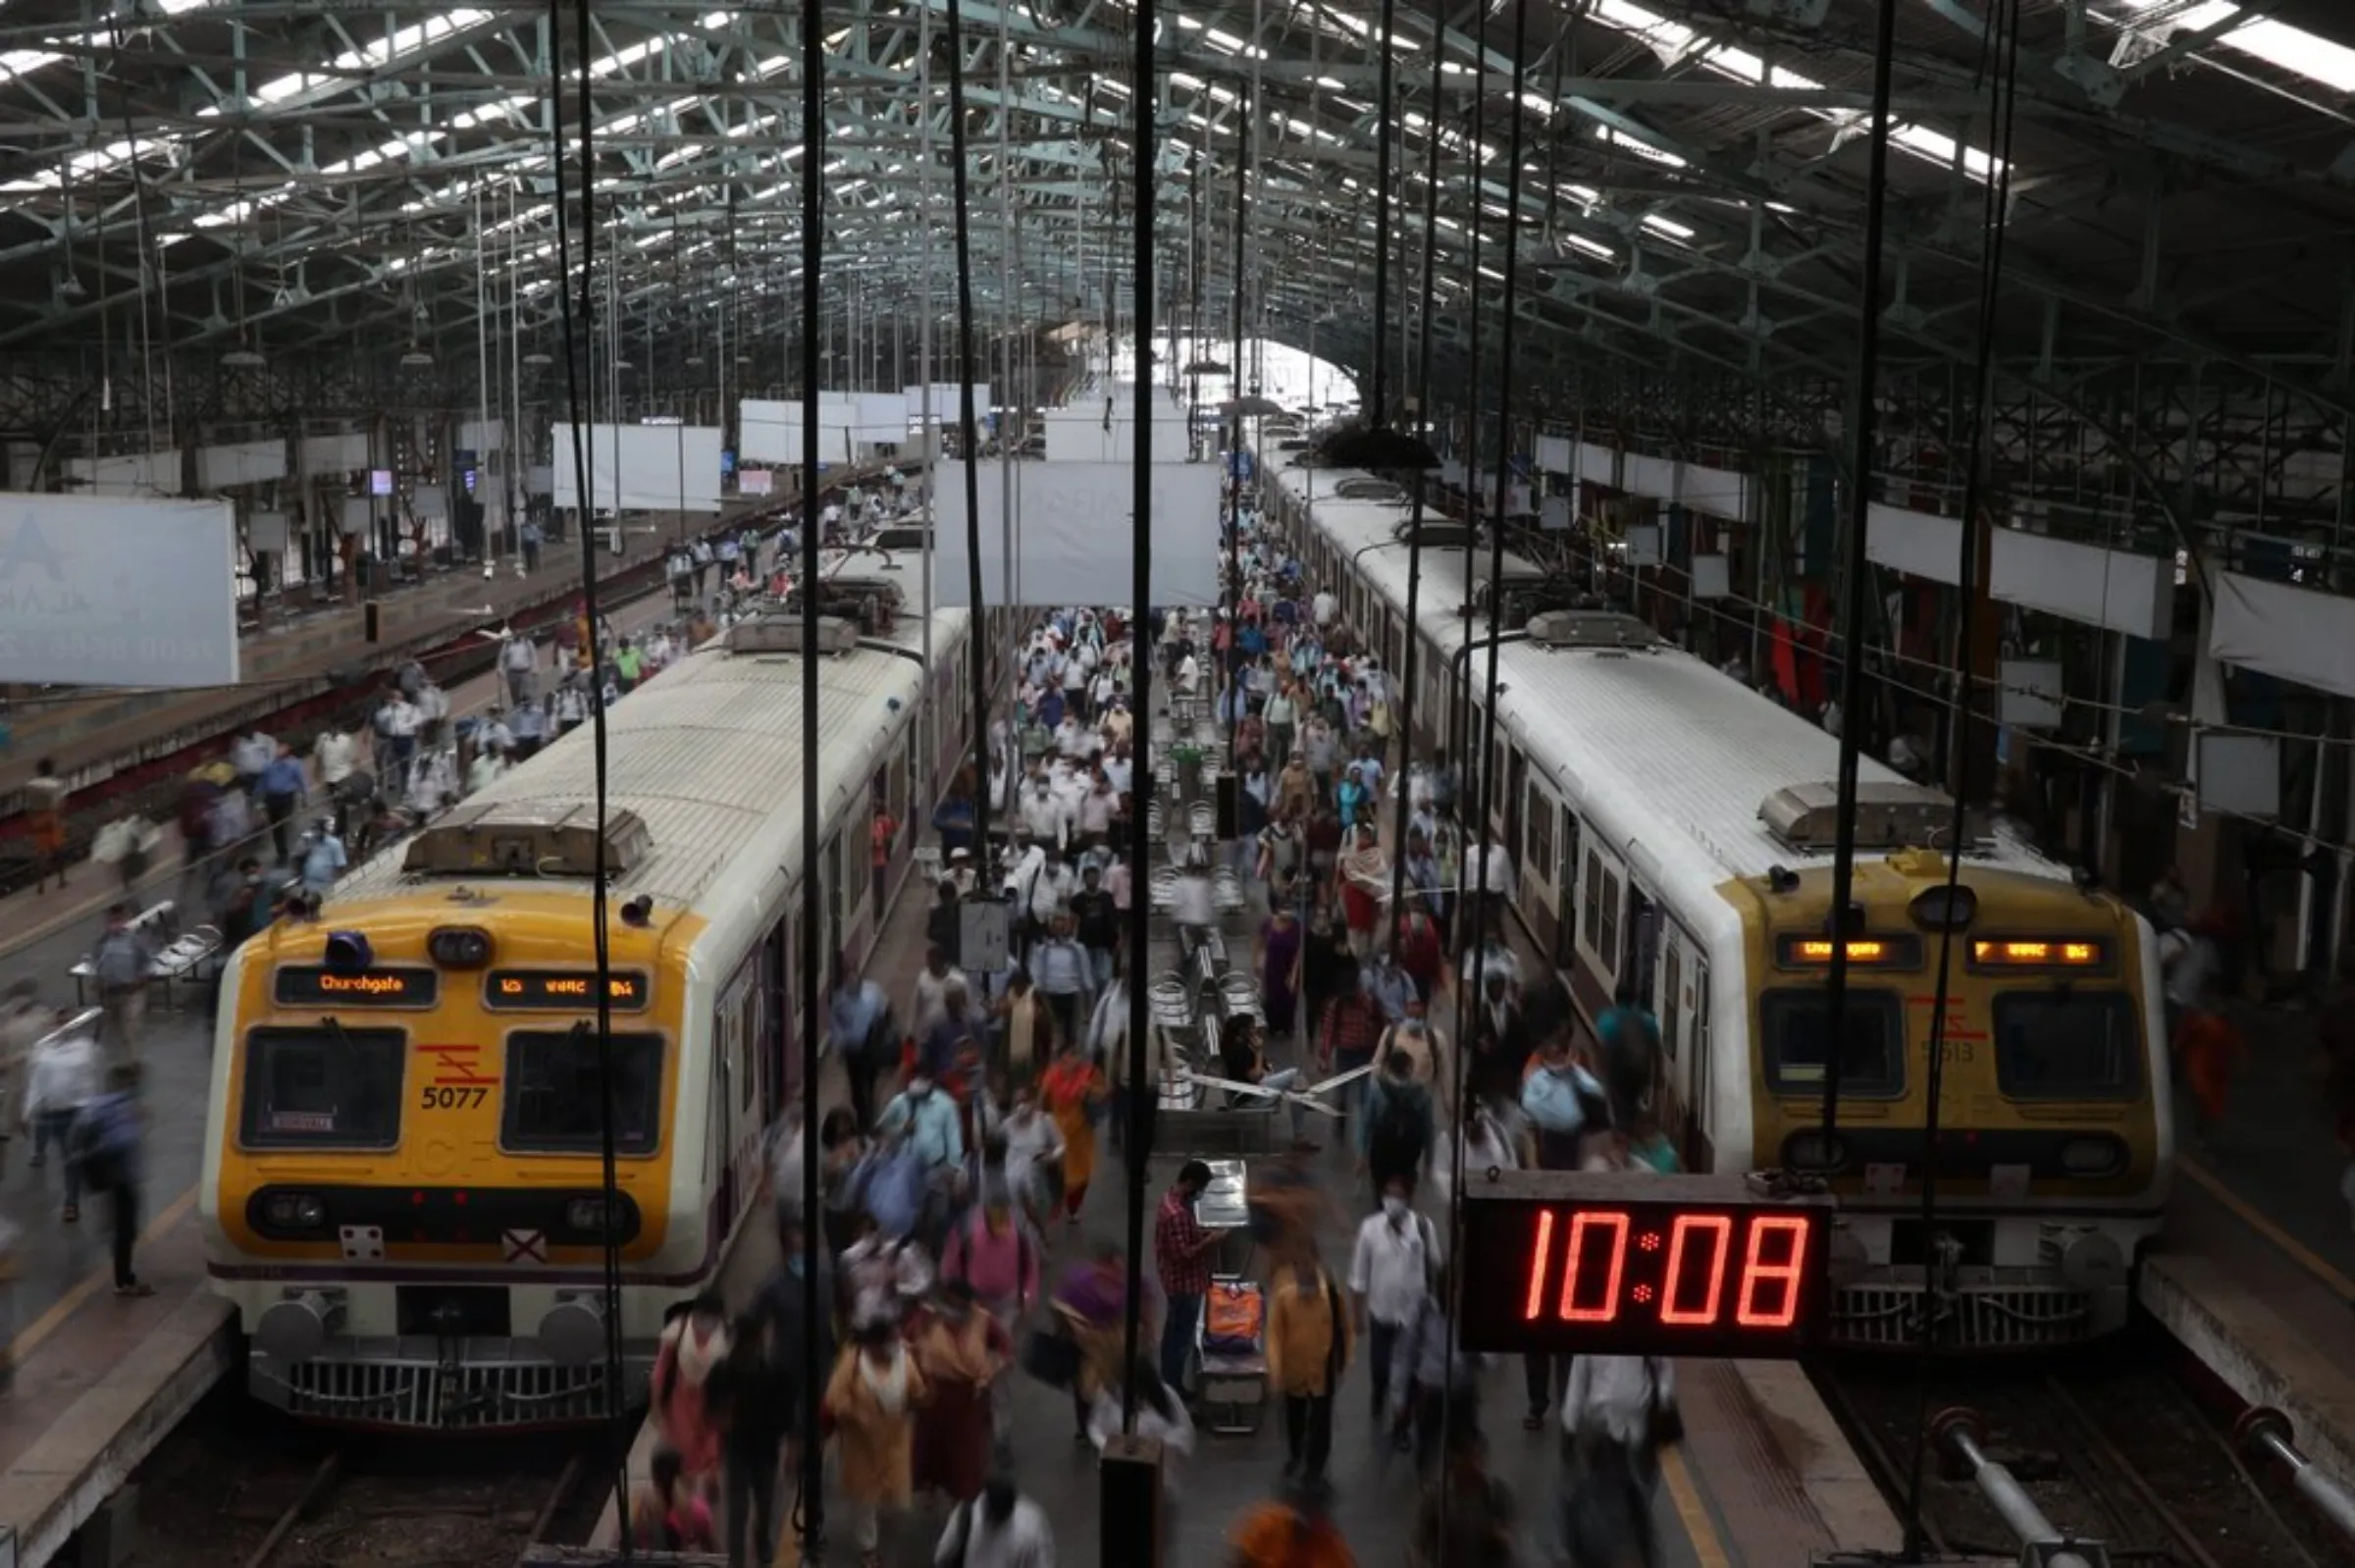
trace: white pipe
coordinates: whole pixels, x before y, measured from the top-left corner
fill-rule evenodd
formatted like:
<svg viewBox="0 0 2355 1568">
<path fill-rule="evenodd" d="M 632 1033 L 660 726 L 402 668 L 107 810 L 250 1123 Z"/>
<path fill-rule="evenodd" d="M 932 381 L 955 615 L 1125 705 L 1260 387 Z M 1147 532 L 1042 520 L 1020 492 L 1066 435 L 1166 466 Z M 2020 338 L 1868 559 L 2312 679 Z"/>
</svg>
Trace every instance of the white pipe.
<svg viewBox="0 0 2355 1568">
<path fill-rule="evenodd" d="M 484 499 L 488 487 L 490 444 L 489 417 L 491 405 L 490 322 L 485 233 L 482 220 L 482 193 L 478 184 L 473 198 L 476 244 L 477 320 L 478 326 L 478 441 L 475 453 L 475 498 Z M 495 569 L 497 557 L 497 541 L 486 532 L 484 554 L 485 565 Z M 486 519 L 490 510 L 485 506 Z"/>
<path fill-rule="evenodd" d="M 927 671 L 932 668 L 932 622 L 934 596 L 933 475 L 939 436 L 933 419 L 934 266 L 934 148 L 931 80 L 931 6 L 919 7 L 919 76 L 923 87 L 916 102 L 921 106 L 919 206 L 921 217 L 919 317 L 919 401 L 924 460 L 918 478 L 923 535 L 921 561 L 922 651 Z M 938 734 L 929 734 L 920 763 L 929 789 L 930 771 L 939 754 Z M 976 622 L 972 640 L 980 640 Z M 933 798 L 929 792 L 917 798 Z"/>
</svg>

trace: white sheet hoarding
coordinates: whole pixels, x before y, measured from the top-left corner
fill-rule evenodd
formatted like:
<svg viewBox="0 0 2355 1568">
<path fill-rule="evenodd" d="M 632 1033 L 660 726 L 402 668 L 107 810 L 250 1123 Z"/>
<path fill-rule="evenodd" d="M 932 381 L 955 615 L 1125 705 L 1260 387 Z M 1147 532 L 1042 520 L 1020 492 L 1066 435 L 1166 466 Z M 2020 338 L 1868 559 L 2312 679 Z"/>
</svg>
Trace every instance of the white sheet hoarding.
<svg viewBox="0 0 2355 1568">
<path fill-rule="evenodd" d="M 235 504 L 227 500 L 0 494 L 0 682 L 194 688 L 236 683 L 239 669 L 235 579 L 236 529 Z"/>
<path fill-rule="evenodd" d="M 722 436 L 718 428 L 694 426 L 599 425 L 592 427 L 589 442 L 591 506 L 597 509 L 720 512 Z M 560 423 L 553 427 L 552 502 L 561 507 L 581 506 L 574 426 Z"/>
<path fill-rule="evenodd" d="M 1008 576 L 1002 564 L 1012 559 L 1020 602 L 1037 605 L 1130 603 L 1132 596 L 1132 467 L 1126 463 L 1019 462 L 1015 531 L 1005 527 L 1001 465 L 993 460 L 981 463 L 978 481 L 984 600 L 1000 602 Z M 1151 473 L 1151 585 L 1155 606 L 1204 606 L 1218 603 L 1220 464 L 1152 465 Z M 964 463 L 945 462 L 934 468 L 934 588 L 936 604 L 968 607 Z"/>
</svg>

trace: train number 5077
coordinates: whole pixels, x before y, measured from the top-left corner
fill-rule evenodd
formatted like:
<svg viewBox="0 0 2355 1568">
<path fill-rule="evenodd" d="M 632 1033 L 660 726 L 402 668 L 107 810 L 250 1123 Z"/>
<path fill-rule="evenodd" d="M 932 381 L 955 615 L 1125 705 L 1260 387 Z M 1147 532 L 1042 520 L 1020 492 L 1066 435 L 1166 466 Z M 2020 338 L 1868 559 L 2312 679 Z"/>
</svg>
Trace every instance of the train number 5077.
<svg viewBox="0 0 2355 1568">
<path fill-rule="evenodd" d="M 488 1088 L 484 1086 L 429 1086 L 421 1087 L 420 1107 L 427 1110 L 445 1110 L 480 1107 L 487 1101 Z"/>
</svg>

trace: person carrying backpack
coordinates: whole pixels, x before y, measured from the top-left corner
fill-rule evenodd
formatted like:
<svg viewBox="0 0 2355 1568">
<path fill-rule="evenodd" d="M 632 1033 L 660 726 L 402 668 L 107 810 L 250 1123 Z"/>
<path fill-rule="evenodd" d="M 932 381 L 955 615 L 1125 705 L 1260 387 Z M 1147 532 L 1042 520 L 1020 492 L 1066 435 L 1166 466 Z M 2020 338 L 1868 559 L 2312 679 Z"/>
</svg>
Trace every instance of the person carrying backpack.
<svg viewBox="0 0 2355 1568">
<path fill-rule="evenodd" d="M 1597 1019 L 1596 1030 L 1613 1126 L 1630 1129 L 1637 1124 L 1639 1110 L 1649 1096 L 1661 1048 L 1659 1025 L 1650 1012 L 1642 1005 L 1632 983 L 1622 981 L 1612 1006 Z"/>
<path fill-rule="evenodd" d="M 152 1296 L 153 1286 L 138 1279 L 133 1268 L 133 1249 L 139 1227 L 138 1187 L 143 1175 L 141 1155 L 141 1112 L 135 1095 L 141 1074 L 135 1063 L 121 1063 L 108 1070 L 108 1090 L 84 1104 L 71 1133 L 70 1154 L 80 1166 L 84 1184 L 91 1192 L 103 1192 L 109 1200 L 112 1234 L 114 1291 L 119 1296 Z"/>
<path fill-rule="evenodd" d="M 992 1183 L 985 1201 L 971 1209 L 952 1231 L 944 1247 L 939 1278 L 967 1283 L 978 1303 L 1002 1325 L 1010 1328 L 1039 1300 L 1041 1277 L 1039 1246 L 1028 1226 L 1016 1215 L 1003 1183 Z"/>
<path fill-rule="evenodd" d="M 1369 1093 L 1361 1124 L 1361 1159 L 1377 1192 L 1387 1191 L 1394 1181 L 1403 1180 L 1411 1190 L 1418 1178 L 1435 1134 L 1435 1114 L 1430 1093 L 1414 1076 L 1414 1061 L 1408 1053 L 1393 1049 L 1387 1058 Z"/>
</svg>

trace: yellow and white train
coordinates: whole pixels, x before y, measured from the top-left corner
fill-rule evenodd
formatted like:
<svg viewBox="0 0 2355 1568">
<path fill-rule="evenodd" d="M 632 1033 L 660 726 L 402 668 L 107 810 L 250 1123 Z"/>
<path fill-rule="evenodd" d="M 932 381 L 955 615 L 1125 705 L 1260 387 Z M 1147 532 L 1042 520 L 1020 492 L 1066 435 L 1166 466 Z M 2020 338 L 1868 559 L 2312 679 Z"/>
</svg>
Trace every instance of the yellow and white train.
<svg viewBox="0 0 2355 1568">
<path fill-rule="evenodd" d="M 1951 801 L 1864 758 L 1846 1048 L 1836 1135 L 1823 1137 L 1834 737 L 1621 614 L 1567 610 L 1494 627 L 1485 605 L 1511 597 L 1513 557 L 1500 594 L 1487 592 L 1488 547 L 1469 585 L 1460 525 L 1440 524 L 1457 542 L 1422 551 L 1416 719 L 1426 737 L 1459 735 L 1466 662 L 1476 709 L 1485 700 L 1489 640 L 1500 643 L 1492 834 L 1514 863 L 1513 910 L 1530 945 L 1559 972 L 1590 1030 L 1624 986 L 1657 1017 L 1665 1057 L 1653 1108 L 1696 1171 L 1827 1165 L 1840 1204 L 1828 1341 L 1856 1347 L 1911 1344 L 1928 1310 L 1957 1348 L 2030 1349 L 2095 1337 L 2124 1325 L 2133 1262 L 2159 1228 L 2174 1161 L 2163 1000 L 2151 928 L 2119 899 L 2080 889 L 2069 873 L 2005 833 L 1973 826 L 1956 908 L 1944 898 Z M 1269 510 L 1305 566 L 1395 674 L 1403 670 L 1408 555 L 1404 496 L 1372 475 L 1300 465 L 1301 440 L 1282 430 L 1261 437 L 1262 488 Z M 1946 1007 L 1935 1222 L 1920 1220 L 1928 1060 L 1939 948 L 1951 926 L 1954 957 Z"/>
<path fill-rule="evenodd" d="M 256 1395 L 306 1419 L 390 1429 L 495 1430 L 596 1420 L 643 1381 L 665 1309 L 712 1281 L 760 1189 L 764 1136 L 815 1058 L 799 1031 L 802 963 L 803 881 L 818 878 L 824 952 L 862 963 L 912 862 L 911 845 L 970 734 L 971 660 L 989 648 L 957 609 L 903 618 L 889 637 L 863 639 L 850 622 L 821 621 L 819 843 L 804 841 L 800 617 L 741 622 L 611 709 L 607 724 L 611 1041 L 626 1380 L 617 1391 L 605 1380 L 604 1190 L 590 915 L 595 758 L 586 728 L 554 744 L 346 879 L 315 922 L 281 922 L 238 950 L 225 978 L 201 1181 L 201 1211 L 211 1286 L 236 1303 L 250 1342 L 249 1383 Z M 902 826 L 879 845 L 878 811 Z"/>
</svg>

